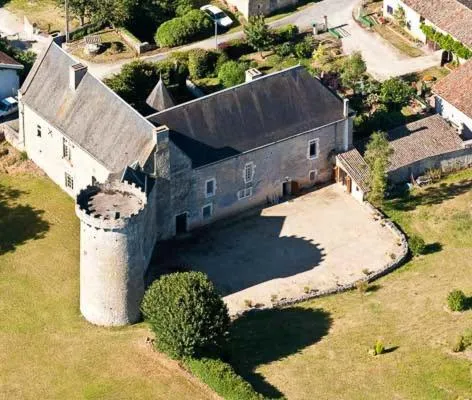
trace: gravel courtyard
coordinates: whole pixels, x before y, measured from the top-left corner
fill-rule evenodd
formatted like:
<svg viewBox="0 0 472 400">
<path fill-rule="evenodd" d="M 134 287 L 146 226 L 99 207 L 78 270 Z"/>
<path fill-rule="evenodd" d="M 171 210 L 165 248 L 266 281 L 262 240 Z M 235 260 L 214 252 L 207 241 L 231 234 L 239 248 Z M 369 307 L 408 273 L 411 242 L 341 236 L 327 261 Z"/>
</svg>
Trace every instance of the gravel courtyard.
<svg viewBox="0 0 472 400">
<path fill-rule="evenodd" d="M 395 236 L 372 217 L 369 210 L 343 191 L 338 185 L 333 184 L 289 201 L 264 209 L 260 214 L 222 224 L 217 224 L 197 234 L 190 240 L 179 244 L 167 262 L 183 264 L 206 273 L 221 290 L 232 314 L 247 308 L 248 300 L 254 305 L 271 305 L 271 297 L 279 300 L 292 298 L 302 295 L 307 290 L 323 290 L 355 281 L 364 276 L 363 270 L 374 271 L 383 267 L 391 258 L 391 254 L 398 254 L 400 250 Z"/>
</svg>

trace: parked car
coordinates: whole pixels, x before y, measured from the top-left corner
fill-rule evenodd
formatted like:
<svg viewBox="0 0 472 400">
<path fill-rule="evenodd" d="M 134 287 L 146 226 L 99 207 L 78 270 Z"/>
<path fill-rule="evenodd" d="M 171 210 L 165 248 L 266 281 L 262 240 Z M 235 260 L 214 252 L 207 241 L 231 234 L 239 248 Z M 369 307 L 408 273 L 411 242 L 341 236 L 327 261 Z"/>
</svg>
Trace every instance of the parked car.
<svg viewBox="0 0 472 400">
<path fill-rule="evenodd" d="M 18 102 L 16 98 L 12 97 L 8 97 L 6 98 L 1 100 L 0 103 L 0 119 L 4 119 L 5 117 L 18 111 Z"/>
<path fill-rule="evenodd" d="M 233 23 L 232 19 L 225 14 L 221 9 L 213 5 L 206 5 L 199 8 L 203 11 L 207 13 L 214 22 L 219 26 L 225 28 L 227 28 L 233 24 Z"/>
</svg>

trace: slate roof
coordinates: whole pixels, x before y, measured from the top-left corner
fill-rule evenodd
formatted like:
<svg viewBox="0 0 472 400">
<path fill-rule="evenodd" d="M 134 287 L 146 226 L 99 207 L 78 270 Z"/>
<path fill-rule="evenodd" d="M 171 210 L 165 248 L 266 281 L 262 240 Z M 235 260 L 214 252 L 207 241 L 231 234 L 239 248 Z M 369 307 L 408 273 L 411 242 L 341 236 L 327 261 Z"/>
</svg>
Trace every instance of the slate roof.
<svg viewBox="0 0 472 400">
<path fill-rule="evenodd" d="M 463 148 L 462 141 L 455 129 L 444 120 L 439 114 L 431 116 L 397 128 L 388 132 L 390 144 L 394 151 L 390 159 L 389 172 L 399 168 L 430 157 L 455 151 Z"/>
<path fill-rule="evenodd" d="M 162 111 L 168 108 L 175 106 L 175 103 L 172 97 L 167 88 L 163 82 L 161 77 L 158 82 L 152 91 L 146 99 L 146 103 L 152 108 L 157 111 Z"/>
<path fill-rule="evenodd" d="M 170 139 L 191 159 L 194 168 L 214 162 L 276 142 L 306 131 L 312 130 L 339 120 L 343 119 L 343 101 L 323 85 L 317 78 L 313 78 L 304 68 L 298 66 L 280 72 L 264 76 L 256 80 L 227 89 L 157 113 L 147 118 L 157 126 L 166 124 L 170 130 Z"/>
<path fill-rule="evenodd" d="M 24 68 L 22 64 L 18 62 L 11 57 L 5 53 L 0 51 L 0 66 L 3 68 L 10 68 L 8 67 L 15 69 L 22 69 Z"/>
<path fill-rule="evenodd" d="M 430 21 L 440 29 L 448 33 L 465 45 L 472 48 L 472 10 L 470 7 L 471 0 L 401 0 L 408 6 Z"/>
<path fill-rule="evenodd" d="M 355 148 L 348 151 L 337 155 L 339 161 L 345 170 L 357 184 L 361 189 L 364 193 L 369 191 L 369 167 L 357 149 Z"/>
<path fill-rule="evenodd" d="M 23 102 L 59 130 L 73 142 L 85 150 L 112 172 L 122 171 L 126 166 L 136 161 L 143 165 L 154 148 L 153 131 L 153 125 L 90 73 L 86 73 L 75 92 L 69 88 L 69 68 L 78 63 L 52 41 L 46 51 L 39 57 L 21 89 Z"/>
<path fill-rule="evenodd" d="M 442 98 L 469 117 L 472 118 L 472 60 L 470 60 L 439 81 L 433 88 L 433 92 Z M 472 30 L 472 25 L 470 29 Z"/>
</svg>

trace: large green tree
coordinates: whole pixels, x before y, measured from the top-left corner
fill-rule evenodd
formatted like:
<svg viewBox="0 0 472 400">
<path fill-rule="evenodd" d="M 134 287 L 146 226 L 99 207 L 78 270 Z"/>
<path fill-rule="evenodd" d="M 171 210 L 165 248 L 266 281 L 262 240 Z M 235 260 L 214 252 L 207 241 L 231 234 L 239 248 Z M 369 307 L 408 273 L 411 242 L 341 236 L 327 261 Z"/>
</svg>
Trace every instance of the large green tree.
<svg viewBox="0 0 472 400">
<path fill-rule="evenodd" d="M 244 27 L 244 32 L 246 36 L 247 43 L 253 48 L 257 51 L 261 52 L 262 57 L 262 51 L 267 50 L 274 44 L 273 35 L 268 25 L 266 25 L 264 17 L 261 15 L 257 16 L 249 17 L 249 21 Z"/>
<path fill-rule="evenodd" d="M 69 11 L 71 15 L 75 16 L 79 19 L 80 25 L 84 25 L 86 20 L 91 18 L 95 10 L 96 2 L 92 0 L 68 0 Z M 56 0 L 59 6 L 63 8 L 65 7 L 65 0 Z"/>
<path fill-rule="evenodd" d="M 388 140 L 387 133 L 380 131 L 375 131 L 371 136 L 366 148 L 364 156 L 365 160 L 369 167 L 369 183 L 370 191 L 367 196 L 369 201 L 376 206 L 381 206 L 383 202 L 387 185 L 387 171 L 389 164 L 389 159 L 393 152 Z"/>
<path fill-rule="evenodd" d="M 157 349 L 164 352 L 174 358 L 183 358 L 203 355 L 207 352 L 214 354 L 229 328 L 230 320 L 227 307 L 206 275 L 200 272 L 185 272 L 165 275 L 151 285 L 144 296 L 141 308 L 146 320 L 155 334 L 155 345 Z"/>
<path fill-rule="evenodd" d="M 345 61 L 342 68 L 341 79 L 344 86 L 354 90 L 355 91 L 356 86 L 362 78 L 367 69 L 366 66 L 365 61 L 363 60 L 361 52 L 353 52 Z"/>
<path fill-rule="evenodd" d="M 381 87 L 380 94 L 380 99 L 389 109 L 398 110 L 409 103 L 413 96 L 415 91 L 408 83 L 399 78 L 392 78 L 383 82 Z"/>
</svg>

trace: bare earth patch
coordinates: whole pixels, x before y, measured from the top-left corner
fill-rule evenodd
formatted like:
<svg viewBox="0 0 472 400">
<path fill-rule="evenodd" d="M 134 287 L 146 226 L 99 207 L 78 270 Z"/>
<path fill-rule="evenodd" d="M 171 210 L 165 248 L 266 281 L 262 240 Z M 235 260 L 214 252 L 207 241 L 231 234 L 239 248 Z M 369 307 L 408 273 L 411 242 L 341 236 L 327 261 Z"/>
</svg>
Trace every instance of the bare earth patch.
<svg viewBox="0 0 472 400">
<path fill-rule="evenodd" d="M 43 171 L 37 167 L 34 163 L 26 158 L 26 156 L 21 153 L 4 141 L 5 142 L 0 142 L 0 173 L 9 174 L 21 174 L 25 173 L 30 174 L 41 176 L 45 175 Z"/>
</svg>

